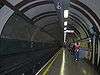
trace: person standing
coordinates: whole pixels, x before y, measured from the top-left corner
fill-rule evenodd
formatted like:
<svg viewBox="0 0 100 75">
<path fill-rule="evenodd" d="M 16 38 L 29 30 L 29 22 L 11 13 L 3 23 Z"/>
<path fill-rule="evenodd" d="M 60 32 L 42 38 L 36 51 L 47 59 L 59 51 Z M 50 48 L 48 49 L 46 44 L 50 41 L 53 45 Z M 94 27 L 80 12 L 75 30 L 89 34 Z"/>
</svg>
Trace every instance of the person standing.
<svg viewBox="0 0 100 75">
<path fill-rule="evenodd" d="M 80 43 L 77 42 L 77 44 L 76 42 L 74 48 L 75 46 L 74 56 L 75 54 L 75 59 L 76 61 L 79 60 L 79 53 L 80 47 Z"/>
</svg>

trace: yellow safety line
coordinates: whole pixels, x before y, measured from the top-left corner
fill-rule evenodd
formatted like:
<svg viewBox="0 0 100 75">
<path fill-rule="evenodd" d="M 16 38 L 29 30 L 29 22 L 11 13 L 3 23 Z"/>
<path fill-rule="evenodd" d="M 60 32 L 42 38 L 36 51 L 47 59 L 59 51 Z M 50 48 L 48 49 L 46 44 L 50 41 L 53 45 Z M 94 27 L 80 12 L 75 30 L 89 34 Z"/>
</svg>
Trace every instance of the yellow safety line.
<svg viewBox="0 0 100 75">
<path fill-rule="evenodd" d="M 38 75 L 51 62 L 51 64 L 48 67 L 47 69 L 50 68 L 54 61 L 57 57 L 61 50 L 58 51 L 35 75 Z M 43 73 L 43 75 L 45 75 L 48 70 Z M 54 58 L 54 60 L 51 62 L 51 61 Z M 56 57 L 55 56 L 56 56 Z M 54 57 L 55 57 L 55 58 Z"/>
<path fill-rule="evenodd" d="M 50 68 L 54 62 L 57 57 L 57 55 L 47 68 L 43 73 L 43 75 L 47 75 L 47 74 L 50 69 Z"/>
<path fill-rule="evenodd" d="M 82 71 L 84 75 L 87 75 L 87 71 L 83 68 L 82 67 Z"/>
<path fill-rule="evenodd" d="M 53 64 L 56 59 L 57 58 L 60 51 L 56 54 L 56 56 L 47 68 L 44 72 L 43 75 L 47 75 L 47 74 L 50 69 L 50 68 Z"/>
<path fill-rule="evenodd" d="M 65 67 L 64 69 L 65 63 L 65 50 L 63 48 L 63 56 L 61 68 L 60 75 L 64 75 L 64 71 Z"/>
</svg>

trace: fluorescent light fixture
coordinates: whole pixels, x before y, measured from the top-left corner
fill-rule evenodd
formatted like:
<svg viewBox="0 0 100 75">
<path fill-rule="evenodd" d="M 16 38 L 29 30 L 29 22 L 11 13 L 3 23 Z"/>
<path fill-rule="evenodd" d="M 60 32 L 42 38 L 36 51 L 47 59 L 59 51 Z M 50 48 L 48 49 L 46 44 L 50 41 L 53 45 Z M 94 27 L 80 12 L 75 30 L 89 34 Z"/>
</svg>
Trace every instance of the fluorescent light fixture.
<svg viewBox="0 0 100 75">
<path fill-rule="evenodd" d="M 64 32 L 69 33 L 74 33 L 74 30 L 67 30 Z"/>
<path fill-rule="evenodd" d="M 66 28 L 68 27 L 64 27 L 64 30 L 68 29 Z"/>
<path fill-rule="evenodd" d="M 65 21 L 64 24 L 64 26 L 67 26 L 67 21 Z"/>
<path fill-rule="evenodd" d="M 68 10 L 64 10 L 64 18 L 68 18 Z"/>
<path fill-rule="evenodd" d="M 64 30 L 64 43 L 66 39 L 66 32 Z"/>
<path fill-rule="evenodd" d="M 89 38 L 89 42 L 91 42 L 91 38 Z"/>
</svg>

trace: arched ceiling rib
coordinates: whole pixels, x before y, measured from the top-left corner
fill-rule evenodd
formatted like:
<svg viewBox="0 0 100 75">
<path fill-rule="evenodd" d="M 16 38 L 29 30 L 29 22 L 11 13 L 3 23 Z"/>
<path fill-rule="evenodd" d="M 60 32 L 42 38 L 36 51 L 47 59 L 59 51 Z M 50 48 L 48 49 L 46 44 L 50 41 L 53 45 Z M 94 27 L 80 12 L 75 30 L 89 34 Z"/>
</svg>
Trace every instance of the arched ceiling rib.
<svg viewBox="0 0 100 75">
<path fill-rule="evenodd" d="M 53 1 L 40 1 L 42 2 L 38 2 L 30 5 L 22 10 L 20 11 L 24 13 L 25 12 L 32 8 L 34 8 L 34 7 L 43 5 L 48 4 L 53 4 Z"/>
<path fill-rule="evenodd" d="M 84 31 L 85 29 L 87 33 L 90 34 L 89 28 L 87 27 L 89 27 L 87 23 L 88 22 L 84 22 L 86 21 L 81 17 L 75 13 L 74 12 L 70 12 L 69 15 L 70 17 L 70 15 L 74 18 L 81 24 L 83 25 L 81 25 L 84 29 Z"/>
<path fill-rule="evenodd" d="M 47 0 L 23 0 L 22 2 L 18 3 L 15 7 L 18 9 L 22 8 L 24 5 L 25 7 L 38 2 L 43 1 L 49 1 Z"/>
<path fill-rule="evenodd" d="M 38 18 L 36 22 L 34 22 L 34 25 L 36 25 L 40 28 L 44 26 L 45 25 L 50 24 L 54 22 L 56 22 L 55 26 L 56 25 L 58 24 L 59 26 L 59 23 L 56 15 L 54 16 L 53 16 L 42 18 L 38 20 Z M 34 21 L 35 21 L 35 20 L 34 19 Z M 57 24 L 57 22 L 58 22 L 58 23 Z"/>
<path fill-rule="evenodd" d="M 38 6 L 30 9 L 25 12 L 22 12 L 31 19 L 35 16 L 40 14 L 43 13 L 47 12 L 56 11 L 54 7 L 54 4 L 50 5 L 52 4 L 47 4 L 39 6 Z"/>
<path fill-rule="evenodd" d="M 69 24 L 67 27 L 68 30 L 74 30 L 77 35 L 81 38 L 79 30 L 73 25 Z"/>
<path fill-rule="evenodd" d="M 83 29 L 81 28 L 79 23 L 74 19 L 70 17 L 69 18 L 68 22 L 70 22 L 70 24 L 68 24 L 68 27 L 71 26 L 70 29 L 75 31 L 76 32 L 77 30 L 79 37 L 81 37 L 81 39 L 88 37 L 87 36 Z"/>
<path fill-rule="evenodd" d="M 80 22 L 77 18 L 72 15 L 71 14 L 69 18 L 76 22 L 78 26 L 82 28 L 82 29 L 85 33 L 87 37 L 89 37 L 89 33 L 87 31 L 83 26 L 84 24 L 81 23 L 83 22 Z"/>
<path fill-rule="evenodd" d="M 77 18 L 78 20 L 82 22 L 84 28 L 86 29 L 87 28 L 86 32 L 88 29 L 91 35 L 92 34 L 94 30 L 91 28 L 93 28 L 93 24 L 80 12 L 75 9 L 71 8 L 70 9 L 70 14 Z"/>
<path fill-rule="evenodd" d="M 33 20 L 44 15 L 52 14 L 56 14 L 58 12 L 56 11 L 48 11 L 50 12 L 45 12 L 40 14 L 33 17 L 32 20 Z"/>
<path fill-rule="evenodd" d="M 78 23 L 76 19 L 70 16 L 69 18 L 70 20 L 69 22 L 72 22 L 70 25 L 73 25 L 80 32 L 80 37 L 81 37 L 81 39 L 88 38 L 89 34 L 81 27 L 81 24 L 79 22 Z M 72 21 L 73 21 L 73 22 Z"/>
<path fill-rule="evenodd" d="M 44 29 L 46 27 L 50 25 L 57 24 L 59 22 L 55 22 L 47 24 L 42 27 L 41 27 L 40 31 Z"/>
<path fill-rule="evenodd" d="M 54 14 L 50 14 L 42 16 L 38 18 L 37 18 L 34 20 L 32 21 L 35 23 L 44 18 L 53 16 L 57 16 L 57 14 L 55 12 Z"/>
</svg>

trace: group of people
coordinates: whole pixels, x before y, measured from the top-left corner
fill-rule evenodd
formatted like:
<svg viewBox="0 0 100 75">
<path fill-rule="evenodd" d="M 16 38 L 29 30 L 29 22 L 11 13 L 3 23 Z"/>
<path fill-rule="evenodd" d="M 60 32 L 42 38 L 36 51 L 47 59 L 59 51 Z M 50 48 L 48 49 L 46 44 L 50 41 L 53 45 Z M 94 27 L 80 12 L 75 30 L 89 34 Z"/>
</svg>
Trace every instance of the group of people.
<svg viewBox="0 0 100 75">
<path fill-rule="evenodd" d="M 80 43 L 76 42 L 78 43 L 75 43 L 72 47 L 71 51 L 73 56 L 74 56 L 74 58 L 76 61 L 79 60 L 79 55 L 80 47 Z"/>
<path fill-rule="evenodd" d="M 64 44 L 64 48 L 66 48 L 70 51 L 76 61 L 80 60 L 79 59 L 79 55 L 80 47 L 80 43 L 78 42 L 74 43 L 73 45 L 69 44 L 64 43 L 66 44 Z M 70 49 L 68 49 L 68 48 L 69 48 Z"/>
</svg>

